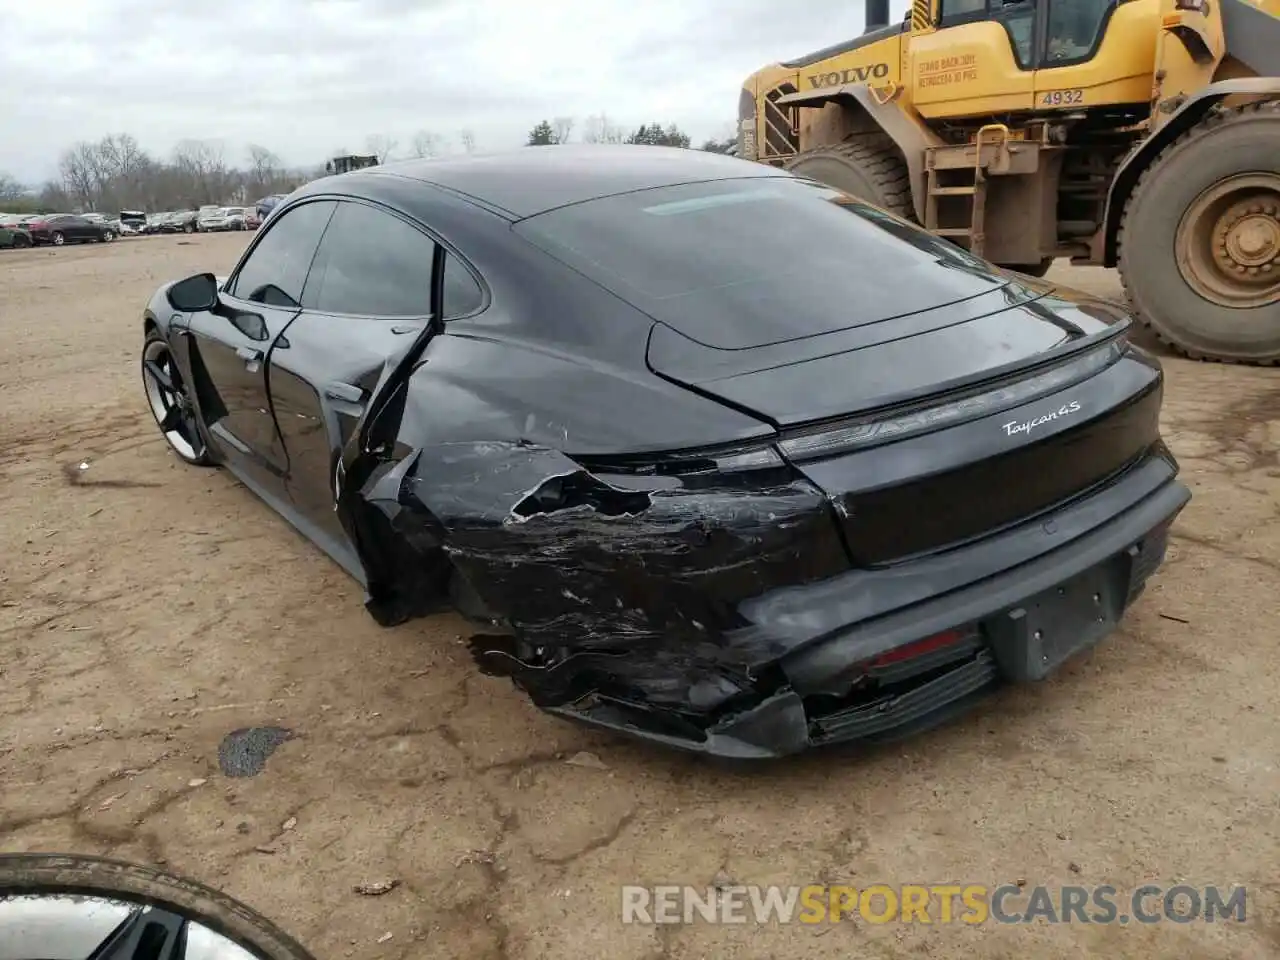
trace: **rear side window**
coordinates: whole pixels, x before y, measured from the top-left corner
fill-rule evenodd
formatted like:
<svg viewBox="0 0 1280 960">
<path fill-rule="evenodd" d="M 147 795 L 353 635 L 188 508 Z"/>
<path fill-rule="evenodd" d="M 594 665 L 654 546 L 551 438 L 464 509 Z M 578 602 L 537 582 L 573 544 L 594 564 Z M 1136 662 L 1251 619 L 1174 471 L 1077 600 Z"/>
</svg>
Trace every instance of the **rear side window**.
<svg viewBox="0 0 1280 960">
<path fill-rule="evenodd" d="M 343 202 L 339 205 L 321 245 L 306 292 L 305 305 L 320 312 L 378 317 L 420 317 L 429 315 L 431 308 L 431 284 L 435 242 L 408 223 L 389 213 L 360 203 Z"/>
<path fill-rule="evenodd" d="M 445 261 L 443 288 L 443 307 L 442 316 L 445 320 L 469 315 L 480 309 L 484 301 L 484 295 L 482 289 L 470 271 L 455 257 L 448 255 Z"/>
<path fill-rule="evenodd" d="M 1007 283 L 980 259 L 886 212 L 824 186 L 793 177 L 760 177 L 666 187 L 607 197 L 539 214 L 516 224 L 515 231 L 627 301 L 699 342 L 726 349 L 738 349 L 823 334 L 940 306 L 993 290 Z"/>
<path fill-rule="evenodd" d="M 333 201 L 317 201 L 297 206 L 285 212 L 273 221 L 237 273 L 229 293 L 241 299 L 277 306 L 296 307 L 301 303 L 302 293 L 313 258 L 335 205 Z"/>
</svg>

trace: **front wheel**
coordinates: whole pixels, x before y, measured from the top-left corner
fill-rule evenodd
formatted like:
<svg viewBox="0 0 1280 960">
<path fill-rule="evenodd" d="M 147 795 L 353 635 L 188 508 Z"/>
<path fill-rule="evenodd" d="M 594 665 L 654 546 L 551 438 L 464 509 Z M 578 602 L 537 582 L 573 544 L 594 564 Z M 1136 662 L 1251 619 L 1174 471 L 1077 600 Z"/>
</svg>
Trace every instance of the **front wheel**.
<svg viewBox="0 0 1280 960">
<path fill-rule="evenodd" d="M 61 246 L 65 244 L 66 239 L 63 233 L 56 231 L 51 234 L 51 243 L 56 246 Z"/>
<path fill-rule="evenodd" d="M 146 337 L 142 358 L 142 373 L 146 398 L 157 424 L 173 452 L 189 464 L 203 466 L 212 464 L 198 421 L 198 416 L 186 385 L 164 337 L 157 331 L 152 330 Z"/>
<path fill-rule="evenodd" d="M 13 246 L 16 248 L 26 248 L 32 246 L 32 242 L 29 236 L 22 233 L 16 233 L 14 237 Z"/>
<path fill-rule="evenodd" d="M 915 221 L 909 172 L 900 152 L 893 140 L 881 132 L 857 135 L 842 143 L 818 147 L 799 154 L 786 164 L 786 169 L 794 174 L 814 180 L 870 203 L 908 220 Z"/>
<path fill-rule="evenodd" d="M 192 224 L 189 223 L 184 225 L 183 230 L 184 233 L 190 234 L 195 232 L 196 227 Z"/>
<path fill-rule="evenodd" d="M 114 232 L 110 230 L 105 230 L 101 235 L 101 242 L 112 242 L 115 238 Z"/>
<path fill-rule="evenodd" d="M 1119 272 L 1138 316 L 1164 341 L 1192 358 L 1258 364 L 1280 363 L 1280 172 L 1276 172 L 1276 157 L 1280 155 L 1280 101 L 1216 112 L 1166 148 L 1144 172 L 1127 203 L 1120 233 Z"/>
</svg>

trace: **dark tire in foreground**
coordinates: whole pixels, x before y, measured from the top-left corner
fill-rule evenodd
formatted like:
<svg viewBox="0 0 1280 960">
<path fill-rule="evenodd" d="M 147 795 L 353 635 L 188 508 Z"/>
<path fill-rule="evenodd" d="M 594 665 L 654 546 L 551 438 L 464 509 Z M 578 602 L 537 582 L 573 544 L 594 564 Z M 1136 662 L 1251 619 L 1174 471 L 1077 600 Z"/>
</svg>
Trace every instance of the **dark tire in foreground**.
<svg viewBox="0 0 1280 960">
<path fill-rule="evenodd" d="M 785 165 L 789 172 L 820 182 L 882 208 L 905 219 L 915 221 L 908 169 L 893 141 L 885 133 L 860 134 L 841 144 L 820 147 L 800 153 Z"/>
<path fill-rule="evenodd" d="M 1280 124 L 1280 102 L 1271 102 L 1215 111 L 1161 152 L 1141 177 L 1127 203 L 1119 235 L 1119 271 L 1137 316 L 1162 340 L 1193 359 L 1256 364 L 1280 364 Z"/>
<path fill-rule="evenodd" d="M 147 867 L 96 857 L 36 853 L 0 855 L 0 898 L 35 895 L 95 897 L 147 904 L 179 915 L 233 941 L 254 955 L 279 960 L 313 960 L 306 949 L 278 926 L 241 903 L 212 888 Z"/>
</svg>

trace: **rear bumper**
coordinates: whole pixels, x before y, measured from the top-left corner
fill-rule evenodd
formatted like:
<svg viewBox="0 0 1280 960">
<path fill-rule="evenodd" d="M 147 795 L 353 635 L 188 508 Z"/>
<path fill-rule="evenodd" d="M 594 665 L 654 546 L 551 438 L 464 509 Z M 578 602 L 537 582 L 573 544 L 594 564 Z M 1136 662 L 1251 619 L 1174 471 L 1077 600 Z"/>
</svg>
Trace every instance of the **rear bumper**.
<svg viewBox="0 0 1280 960">
<path fill-rule="evenodd" d="M 820 583 L 770 593 L 743 607 L 754 634 L 768 633 L 789 651 L 776 665 L 783 682 L 758 704 L 718 720 L 700 740 L 647 729 L 636 717 L 609 708 L 551 707 L 552 713 L 693 752 L 735 759 L 763 759 L 796 753 L 817 745 L 894 739 L 931 727 L 966 709 L 1000 683 L 1040 679 L 1073 654 L 1095 644 L 1110 632 L 1164 559 L 1168 527 L 1191 499 L 1170 459 L 1153 458 L 1108 487 L 1051 515 L 948 553 L 873 570 L 861 570 Z M 920 643 L 945 639 L 941 646 Z"/>
</svg>

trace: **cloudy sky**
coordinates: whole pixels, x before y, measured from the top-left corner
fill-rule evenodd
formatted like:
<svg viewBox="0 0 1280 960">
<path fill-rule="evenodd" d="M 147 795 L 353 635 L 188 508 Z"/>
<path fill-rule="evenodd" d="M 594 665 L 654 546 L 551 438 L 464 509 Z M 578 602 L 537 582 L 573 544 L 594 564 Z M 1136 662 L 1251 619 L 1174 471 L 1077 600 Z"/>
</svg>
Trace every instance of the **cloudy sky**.
<svg viewBox="0 0 1280 960">
<path fill-rule="evenodd" d="M 607 114 L 611 122 L 631 128 L 647 121 L 676 122 L 697 141 L 730 134 L 741 80 L 766 63 L 796 56 L 860 33 L 864 23 L 862 0 L 810 0 L 790 6 L 777 0 L 53 0 L 44 4 L 7 0 L 0 17 L 5 76 L 22 80 L 0 99 L 0 170 L 32 184 L 56 175 L 58 154 L 74 142 L 128 131 L 150 152 L 166 156 L 182 138 L 221 140 L 228 160 L 242 162 L 247 143 L 266 145 L 291 165 L 319 164 L 338 147 L 364 153 L 369 135 L 391 136 L 405 155 L 417 130 L 432 131 L 459 149 L 460 130 L 472 130 L 479 150 L 505 149 L 522 143 L 530 127 L 543 117 Z M 895 20 L 904 12 L 907 0 L 894 0 Z"/>
</svg>

